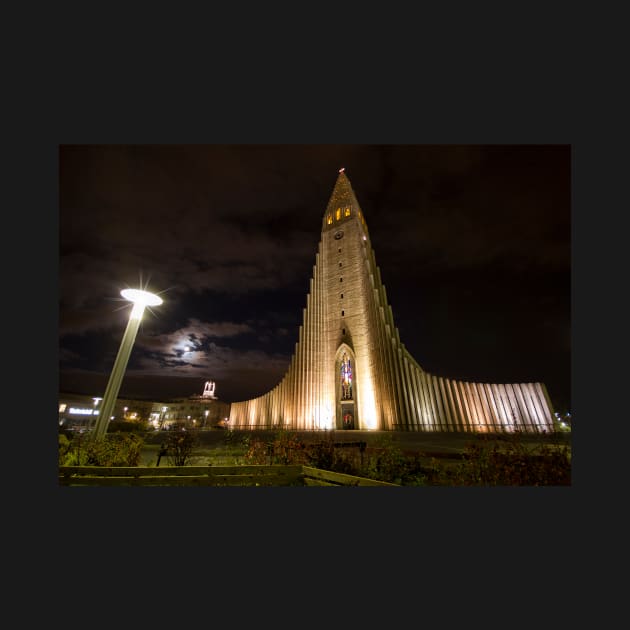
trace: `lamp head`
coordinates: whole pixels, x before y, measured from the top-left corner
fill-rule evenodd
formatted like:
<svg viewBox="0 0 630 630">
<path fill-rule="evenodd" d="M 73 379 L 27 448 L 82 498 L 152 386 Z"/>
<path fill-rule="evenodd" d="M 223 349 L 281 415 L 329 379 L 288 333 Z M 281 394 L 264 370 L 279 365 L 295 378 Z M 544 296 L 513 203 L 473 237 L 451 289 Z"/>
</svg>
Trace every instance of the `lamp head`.
<svg viewBox="0 0 630 630">
<path fill-rule="evenodd" d="M 156 306 L 162 304 L 163 300 L 158 296 L 149 292 L 136 289 L 126 289 L 121 291 L 121 295 L 126 299 L 135 303 L 136 304 L 140 304 L 144 306 Z"/>
</svg>

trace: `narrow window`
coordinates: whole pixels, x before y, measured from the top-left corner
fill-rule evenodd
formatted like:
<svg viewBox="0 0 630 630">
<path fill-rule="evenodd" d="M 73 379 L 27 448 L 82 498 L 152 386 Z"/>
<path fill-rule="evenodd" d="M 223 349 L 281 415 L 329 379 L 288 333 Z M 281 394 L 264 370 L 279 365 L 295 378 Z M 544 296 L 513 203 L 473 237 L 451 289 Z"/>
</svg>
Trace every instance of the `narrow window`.
<svg viewBox="0 0 630 630">
<path fill-rule="evenodd" d="M 328 225 L 332 224 L 333 220 L 332 218 L 332 214 L 329 214 L 327 218 L 327 223 Z"/>
<path fill-rule="evenodd" d="M 336 213 L 336 220 L 339 221 L 341 217 L 341 209 L 339 208 L 337 208 Z"/>
<path fill-rule="evenodd" d="M 339 267 L 342 267 L 342 263 L 340 261 L 339 263 Z"/>
<path fill-rule="evenodd" d="M 342 334 L 345 335 L 346 333 L 345 328 L 342 329 Z"/>
<path fill-rule="evenodd" d="M 345 210 L 345 216 L 350 216 L 351 211 L 350 207 L 346 207 Z"/>
<path fill-rule="evenodd" d="M 343 316 L 344 316 L 345 311 L 343 309 L 341 312 L 342 317 Z"/>
<path fill-rule="evenodd" d="M 341 249 L 340 247 L 338 250 L 338 251 L 340 254 L 342 250 Z"/>
<path fill-rule="evenodd" d="M 340 294 L 341 299 L 343 299 L 343 293 Z"/>
<path fill-rule="evenodd" d="M 340 278 L 340 282 L 344 281 L 343 280 L 343 278 Z"/>
<path fill-rule="evenodd" d="M 347 356 L 348 355 L 344 352 L 341 363 L 340 370 L 342 400 L 352 400 L 352 367 L 351 362 Z"/>
</svg>

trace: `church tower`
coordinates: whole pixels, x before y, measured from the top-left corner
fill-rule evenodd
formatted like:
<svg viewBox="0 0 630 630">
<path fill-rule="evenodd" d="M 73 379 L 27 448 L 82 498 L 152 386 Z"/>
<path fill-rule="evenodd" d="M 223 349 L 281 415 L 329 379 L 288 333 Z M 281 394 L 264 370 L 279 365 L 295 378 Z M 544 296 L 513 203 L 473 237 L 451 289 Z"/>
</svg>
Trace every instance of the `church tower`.
<svg viewBox="0 0 630 630">
<path fill-rule="evenodd" d="M 425 373 L 401 342 L 376 262 L 364 216 L 348 178 L 341 168 L 324 214 L 321 235 L 295 350 L 285 376 L 275 388 L 262 397 L 231 404 L 230 427 L 236 428 L 343 429 L 429 431 L 553 431 L 552 408 L 545 386 L 539 383 L 501 385 L 459 382 Z"/>
</svg>

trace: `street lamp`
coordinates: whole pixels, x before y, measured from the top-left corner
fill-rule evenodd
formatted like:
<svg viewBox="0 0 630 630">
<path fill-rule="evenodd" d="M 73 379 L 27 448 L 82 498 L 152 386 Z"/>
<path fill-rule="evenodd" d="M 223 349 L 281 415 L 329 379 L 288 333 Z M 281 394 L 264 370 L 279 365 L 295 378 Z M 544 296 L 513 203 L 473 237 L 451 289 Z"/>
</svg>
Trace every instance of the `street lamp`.
<svg viewBox="0 0 630 630">
<path fill-rule="evenodd" d="M 162 303 L 162 299 L 156 295 L 148 292 L 136 289 L 126 289 L 120 292 L 123 297 L 134 303 L 129 319 L 103 398 L 101 409 L 92 435 L 93 439 L 102 439 L 106 433 L 110 417 L 116 401 L 122 380 L 137 333 L 144 310 L 146 306 L 156 306 Z"/>
</svg>

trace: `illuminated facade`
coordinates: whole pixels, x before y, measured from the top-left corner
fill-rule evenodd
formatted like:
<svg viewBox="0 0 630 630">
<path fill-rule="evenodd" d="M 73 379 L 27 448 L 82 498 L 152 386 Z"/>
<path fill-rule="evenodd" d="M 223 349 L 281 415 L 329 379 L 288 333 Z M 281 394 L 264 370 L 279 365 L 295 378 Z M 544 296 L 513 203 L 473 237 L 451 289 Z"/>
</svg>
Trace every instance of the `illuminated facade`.
<svg viewBox="0 0 630 630">
<path fill-rule="evenodd" d="M 168 428 L 173 425 L 184 425 L 191 428 L 208 429 L 218 426 L 224 427 L 229 416 L 230 404 L 219 400 L 216 394 L 216 382 L 206 381 L 202 396 L 195 395 L 185 398 L 170 399 L 166 401 L 150 401 L 116 398 L 110 419 L 129 422 L 148 423 L 153 429 Z M 63 393 L 59 395 L 59 425 L 68 428 L 86 430 L 93 428 L 100 413 L 102 399 L 79 394 Z"/>
<path fill-rule="evenodd" d="M 349 180 L 341 169 L 323 218 L 321 237 L 296 345 L 288 370 L 279 384 L 269 392 L 255 399 L 232 403 L 229 424 L 233 428 L 350 429 L 375 430 L 503 432 L 549 432 L 553 431 L 553 409 L 543 383 L 493 384 L 456 381 L 426 373 L 401 343 L 371 246 L 367 225 Z"/>
</svg>

